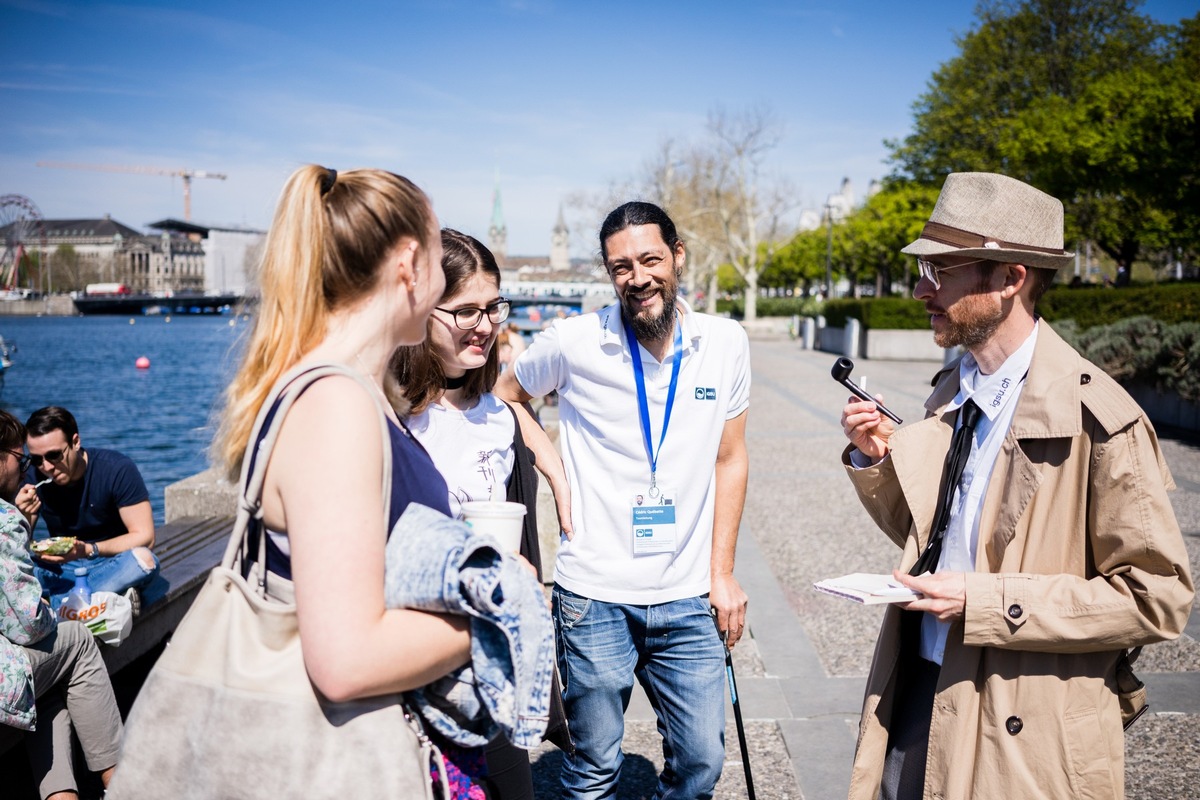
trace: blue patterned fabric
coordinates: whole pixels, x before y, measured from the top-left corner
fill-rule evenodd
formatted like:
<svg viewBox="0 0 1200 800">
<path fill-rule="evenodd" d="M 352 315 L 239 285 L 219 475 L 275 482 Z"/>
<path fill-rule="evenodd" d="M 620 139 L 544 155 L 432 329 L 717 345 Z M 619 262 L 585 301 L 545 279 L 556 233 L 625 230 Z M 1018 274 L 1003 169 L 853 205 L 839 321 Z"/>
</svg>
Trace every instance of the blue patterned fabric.
<svg viewBox="0 0 1200 800">
<path fill-rule="evenodd" d="M 552 624 L 541 585 L 518 558 L 499 552 L 492 538 L 474 534 L 468 525 L 415 502 L 407 507 L 389 538 L 386 551 L 385 596 L 386 606 L 471 616 L 471 664 L 405 695 L 432 727 L 451 741 L 468 746 L 482 746 L 501 733 L 518 748 L 533 749 L 541 742 L 548 720 L 554 652 Z"/>
<path fill-rule="evenodd" d="M 50 607 L 41 601 L 41 587 L 34 573 L 34 565 L 27 549 L 30 539 L 28 524 L 19 511 L 7 502 L 0 500 L 0 723 L 24 730 L 34 730 L 36 722 L 35 695 L 32 670 L 29 658 L 22 646 L 34 644 L 47 636 L 55 629 L 56 621 Z"/>
</svg>

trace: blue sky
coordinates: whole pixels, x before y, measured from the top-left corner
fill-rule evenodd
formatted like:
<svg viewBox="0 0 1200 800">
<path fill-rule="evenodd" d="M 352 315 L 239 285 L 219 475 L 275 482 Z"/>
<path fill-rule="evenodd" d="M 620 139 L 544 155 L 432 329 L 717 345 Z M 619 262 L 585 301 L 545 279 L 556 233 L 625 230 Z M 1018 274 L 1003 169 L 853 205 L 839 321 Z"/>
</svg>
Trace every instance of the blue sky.
<svg viewBox="0 0 1200 800">
<path fill-rule="evenodd" d="M 486 239 L 494 177 L 499 172 L 511 253 L 545 254 L 560 202 L 634 178 L 664 140 L 699 139 L 709 111 L 767 105 L 781 123 L 783 137 L 766 165 L 795 188 L 796 211 L 817 206 L 849 176 L 860 198 L 870 180 L 886 174 L 884 139 L 902 137 L 910 128 L 913 104 L 936 67 L 956 54 L 954 39 L 972 26 L 974 4 L 968 0 L 821 2 L 567 2 L 563 0 L 441 0 L 301 3 L 276 0 L 117 4 L 47 0 L 0 0 L 0 194 L 24 194 L 50 219 L 108 214 L 134 227 L 183 212 L 179 178 L 40 168 L 37 161 L 201 169 L 228 174 L 228 181 L 194 179 L 192 202 L 195 222 L 267 227 L 281 183 L 296 166 L 311 161 L 341 169 L 375 165 L 408 175 L 430 194 L 442 222 Z M 598 220 L 568 206 L 575 256 L 590 253 Z M 1149 0 L 1145 12 L 1171 23 L 1196 12 L 1195 2 Z"/>
</svg>

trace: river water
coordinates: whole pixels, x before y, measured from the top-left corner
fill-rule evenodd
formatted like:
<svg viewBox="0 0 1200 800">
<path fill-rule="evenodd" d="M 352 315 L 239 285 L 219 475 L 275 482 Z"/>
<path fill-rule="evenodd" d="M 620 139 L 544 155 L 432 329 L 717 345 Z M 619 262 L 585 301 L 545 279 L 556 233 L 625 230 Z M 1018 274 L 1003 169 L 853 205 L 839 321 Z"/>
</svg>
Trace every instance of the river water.
<svg viewBox="0 0 1200 800">
<path fill-rule="evenodd" d="M 165 486 L 208 468 L 207 450 L 214 432 L 217 404 L 236 366 L 240 343 L 250 328 L 250 320 L 228 316 L 131 317 L 1 317 L 0 336 L 18 347 L 0 393 L 0 406 L 23 421 L 35 410 L 46 405 L 63 405 L 77 418 L 83 446 L 119 450 L 135 460 L 146 482 L 157 522 L 163 522 Z M 143 355 L 150 360 L 150 368 L 139 371 L 134 363 Z"/>
</svg>

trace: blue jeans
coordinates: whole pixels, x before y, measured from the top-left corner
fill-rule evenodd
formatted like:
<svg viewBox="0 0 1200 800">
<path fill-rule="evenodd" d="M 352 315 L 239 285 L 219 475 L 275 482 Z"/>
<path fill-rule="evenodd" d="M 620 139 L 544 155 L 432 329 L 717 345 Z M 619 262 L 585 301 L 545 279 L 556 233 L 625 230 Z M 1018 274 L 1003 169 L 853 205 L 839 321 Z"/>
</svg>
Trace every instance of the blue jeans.
<svg viewBox="0 0 1200 800">
<path fill-rule="evenodd" d="M 656 713 L 663 746 L 665 765 L 654 800 L 693 800 L 711 798 L 724 763 L 725 694 L 724 652 L 705 596 L 648 606 L 607 603 L 586 598 L 556 586 L 553 595 L 558 661 L 567 716 L 576 752 L 563 758 L 562 798 L 614 798 L 623 757 L 624 713 L 630 699 L 635 676 L 642 685 Z"/>
<path fill-rule="evenodd" d="M 43 593 L 50 597 L 52 606 L 57 607 L 57 603 L 74 585 L 74 568 L 85 566 L 88 570 L 88 583 L 92 592 L 103 591 L 121 593 L 131 587 L 142 587 L 157 574 L 159 567 L 157 556 L 152 555 L 155 565 L 151 570 L 143 566 L 132 549 L 113 556 L 103 556 L 72 561 L 60 566 L 47 566 L 35 561 L 34 573 L 42 585 Z"/>
</svg>

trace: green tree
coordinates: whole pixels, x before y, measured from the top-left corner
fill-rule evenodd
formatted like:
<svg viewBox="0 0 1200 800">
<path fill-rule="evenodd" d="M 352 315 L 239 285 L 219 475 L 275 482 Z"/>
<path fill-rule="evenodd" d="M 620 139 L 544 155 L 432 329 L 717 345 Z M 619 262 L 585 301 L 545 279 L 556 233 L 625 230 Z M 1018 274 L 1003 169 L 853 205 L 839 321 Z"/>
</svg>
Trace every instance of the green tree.
<svg viewBox="0 0 1200 800">
<path fill-rule="evenodd" d="M 50 266 L 53 272 L 55 289 L 63 291 L 72 291 L 82 289 L 85 283 L 81 268 L 81 260 L 74 246 L 67 244 L 63 244 L 56 247 L 50 258 Z"/>
<path fill-rule="evenodd" d="M 1068 235 L 1091 239 L 1119 264 L 1130 268 L 1135 257 L 1167 248 L 1195 249 L 1198 134 L 1200 130 L 1200 52 L 1196 19 L 1165 27 L 1138 13 L 1138 3 L 1121 0 L 986 0 L 978 7 L 978 25 L 959 40 L 960 54 L 934 73 L 927 92 L 915 103 L 914 132 L 901 142 L 889 142 L 897 174 L 936 185 L 951 171 L 999 171 L 1027 181 L 1062 199 L 1068 212 Z"/>
<path fill-rule="evenodd" d="M 826 230 L 822 228 L 797 233 L 790 241 L 780 247 L 773 253 L 768 267 L 764 270 L 761 284 L 769 287 L 798 289 L 806 292 L 813 286 L 823 283 L 825 271 L 826 243 Z"/>
<path fill-rule="evenodd" d="M 1147 59 L 1159 38 L 1159 31 L 1149 20 L 1136 14 L 1134 4 L 1125 0 L 983 0 L 977 8 L 978 26 L 958 39 L 960 54 L 933 73 L 927 92 L 914 103 L 914 131 L 900 143 L 890 142 L 892 158 L 902 172 L 923 183 L 937 183 L 950 171 L 1010 169 L 1000 144 L 1014 118 L 1035 102 L 1049 97 L 1072 103 L 1092 81 L 1103 75 L 1119 72 Z"/>
<path fill-rule="evenodd" d="M 874 282 L 876 296 L 892 295 L 894 284 L 898 283 L 910 290 L 915 281 L 915 263 L 913 258 L 899 253 L 900 249 L 918 237 L 936 201 L 937 188 L 910 181 L 893 179 L 840 222 L 834 222 L 831 234 L 826 226 L 799 233 L 772 254 L 762 276 L 761 285 L 773 287 L 807 289 L 824 281 L 827 253 L 832 238 L 832 271 L 835 278 L 848 278 L 857 297 L 862 284 Z"/>
<path fill-rule="evenodd" d="M 39 248 L 32 248 L 23 255 L 20 271 L 20 279 L 18 284 L 21 288 L 39 291 L 43 289 L 45 280 L 42 256 L 43 251 Z"/>
<path fill-rule="evenodd" d="M 894 283 L 900 282 L 909 290 L 915 282 L 915 263 L 912 257 L 900 253 L 900 249 L 918 237 L 936 202 L 937 190 L 929 186 L 906 181 L 889 181 L 882 190 L 870 197 L 864 205 L 848 216 L 841 228 L 841 241 L 848 273 L 855 275 L 857 282 L 875 280 L 875 296 L 891 295 Z"/>
<path fill-rule="evenodd" d="M 731 264 L 720 264 L 715 271 L 715 276 L 718 293 L 723 296 L 744 293 L 746 287 L 745 280 Z"/>
<path fill-rule="evenodd" d="M 760 273 L 771 257 L 785 223 L 792 192 L 766 168 L 766 160 L 777 146 L 781 129 L 769 109 L 758 106 L 735 114 L 719 108 L 710 113 L 703 140 L 696 144 L 680 146 L 668 141 L 645 166 L 647 195 L 670 213 L 689 248 L 689 262 L 708 278 L 710 303 L 714 303 L 719 284 L 718 265 L 729 265 L 737 272 L 743 289 L 746 320 L 755 320 Z"/>
</svg>

